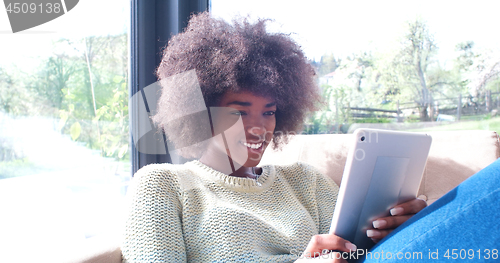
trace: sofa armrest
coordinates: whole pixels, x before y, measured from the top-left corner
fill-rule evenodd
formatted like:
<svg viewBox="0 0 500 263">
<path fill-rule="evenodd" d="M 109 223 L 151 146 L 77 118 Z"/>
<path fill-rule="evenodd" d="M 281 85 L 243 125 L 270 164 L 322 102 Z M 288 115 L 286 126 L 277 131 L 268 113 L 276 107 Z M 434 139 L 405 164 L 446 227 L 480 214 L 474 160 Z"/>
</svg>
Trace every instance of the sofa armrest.
<svg viewBox="0 0 500 263">
<path fill-rule="evenodd" d="M 429 204 L 433 202 L 457 186 L 465 180 L 490 164 L 500 157 L 500 149 L 498 136 L 497 132 L 477 130 L 478 131 L 456 131 L 434 132 L 428 133 L 432 136 L 433 140 L 420 188 L 419 194 L 427 196 Z"/>
</svg>

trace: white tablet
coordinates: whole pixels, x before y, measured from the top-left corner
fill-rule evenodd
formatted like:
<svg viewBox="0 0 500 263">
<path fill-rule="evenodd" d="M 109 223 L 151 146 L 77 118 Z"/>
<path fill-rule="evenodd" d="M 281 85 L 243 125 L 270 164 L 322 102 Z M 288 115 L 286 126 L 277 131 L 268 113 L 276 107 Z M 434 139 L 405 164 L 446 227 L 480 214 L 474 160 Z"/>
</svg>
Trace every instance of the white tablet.
<svg viewBox="0 0 500 263">
<path fill-rule="evenodd" d="M 429 135 L 422 133 L 403 132 L 371 129 L 357 129 L 354 133 L 354 140 L 348 154 L 333 217 L 330 233 L 335 234 L 355 244 L 358 249 L 369 249 L 374 245 L 373 241 L 366 236 L 366 230 L 372 228 L 372 220 L 390 215 L 389 210 L 397 204 L 416 198 L 432 140 Z"/>
</svg>

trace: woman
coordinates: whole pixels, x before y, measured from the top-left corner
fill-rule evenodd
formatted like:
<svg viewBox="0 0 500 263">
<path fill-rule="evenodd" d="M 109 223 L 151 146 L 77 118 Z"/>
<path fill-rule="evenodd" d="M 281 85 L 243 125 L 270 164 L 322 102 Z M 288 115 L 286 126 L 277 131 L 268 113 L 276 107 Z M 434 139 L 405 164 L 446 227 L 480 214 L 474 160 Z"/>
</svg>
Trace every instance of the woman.
<svg viewBox="0 0 500 263">
<path fill-rule="evenodd" d="M 182 165 L 160 164 L 146 166 L 137 172 L 130 190 L 131 205 L 122 250 L 124 262 L 302 262 L 315 261 L 326 253 L 326 262 L 346 262 L 330 251 L 348 252 L 356 250 L 356 246 L 348 241 L 328 233 L 338 188 L 332 180 L 320 174 L 314 168 L 299 163 L 287 166 L 258 166 L 263 153 L 270 144 L 276 148 L 287 142 L 288 136 L 299 129 L 307 113 L 315 109 L 320 100 L 314 80 L 314 72 L 298 46 L 287 35 L 266 33 L 264 20 L 251 25 L 246 21 L 234 25 L 215 19 L 206 13 L 192 17 L 185 32 L 173 37 L 166 48 L 157 73 L 163 87 L 157 113 L 153 119 L 174 144 L 177 153 L 195 160 Z M 392 216 L 375 220 L 373 229 L 366 232 L 376 243 L 427 205 L 423 200 L 415 199 L 391 209 Z"/>
</svg>

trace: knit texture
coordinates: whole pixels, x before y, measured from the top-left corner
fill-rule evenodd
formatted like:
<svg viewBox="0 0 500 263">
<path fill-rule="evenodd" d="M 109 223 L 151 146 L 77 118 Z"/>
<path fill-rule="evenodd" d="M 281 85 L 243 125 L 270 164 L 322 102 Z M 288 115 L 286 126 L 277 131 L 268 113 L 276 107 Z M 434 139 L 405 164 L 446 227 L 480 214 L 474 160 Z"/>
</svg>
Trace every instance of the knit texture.
<svg viewBox="0 0 500 263">
<path fill-rule="evenodd" d="M 193 161 L 183 165 L 161 164 L 148 165 L 138 171 L 129 189 L 128 197 L 130 204 L 122 248 L 123 262 L 294 262 L 305 249 L 312 235 L 328 233 L 339 188 L 331 179 L 324 176 L 308 165 L 298 163 L 286 166 L 263 166 L 261 175 L 257 180 L 230 176 L 219 172 L 197 161 Z"/>
</svg>

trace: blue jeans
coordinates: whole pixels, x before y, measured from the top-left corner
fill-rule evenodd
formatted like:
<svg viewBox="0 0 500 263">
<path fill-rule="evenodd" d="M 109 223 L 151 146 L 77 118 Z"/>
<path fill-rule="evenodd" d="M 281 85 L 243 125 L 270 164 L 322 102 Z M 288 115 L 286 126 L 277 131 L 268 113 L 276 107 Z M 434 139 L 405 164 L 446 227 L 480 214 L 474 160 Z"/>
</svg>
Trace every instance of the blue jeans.
<svg viewBox="0 0 500 263">
<path fill-rule="evenodd" d="M 500 262 L 500 159 L 499 159 L 467 180 L 432 204 L 421 211 L 394 231 L 382 241 L 369 251 L 364 251 L 365 257 L 365 262 L 447 262 L 451 261 L 470 262 Z"/>
</svg>

